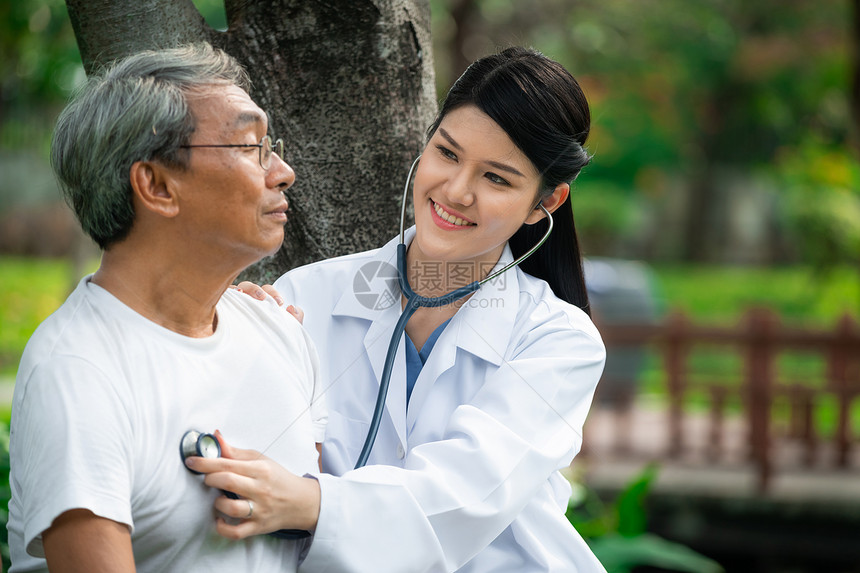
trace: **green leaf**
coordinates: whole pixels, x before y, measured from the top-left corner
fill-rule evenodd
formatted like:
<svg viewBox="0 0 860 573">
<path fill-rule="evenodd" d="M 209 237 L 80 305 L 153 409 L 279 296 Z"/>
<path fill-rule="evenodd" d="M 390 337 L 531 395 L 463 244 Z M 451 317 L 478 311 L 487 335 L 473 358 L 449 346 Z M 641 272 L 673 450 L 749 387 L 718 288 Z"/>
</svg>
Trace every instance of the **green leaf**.
<svg viewBox="0 0 860 573">
<path fill-rule="evenodd" d="M 647 525 L 647 515 L 645 505 L 645 500 L 652 484 L 657 475 L 658 465 L 653 463 L 646 466 L 642 472 L 633 480 L 619 496 L 616 502 L 616 509 L 618 521 L 618 533 L 623 536 L 636 536 L 645 532 Z"/>
<path fill-rule="evenodd" d="M 615 534 L 610 534 L 590 542 L 591 549 L 609 573 L 630 573 L 634 567 L 643 566 L 659 567 L 665 570 L 694 573 L 721 573 L 725 570 L 716 562 L 680 544 L 668 541 L 656 535 L 647 533 L 633 537 L 625 537 Z"/>
</svg>

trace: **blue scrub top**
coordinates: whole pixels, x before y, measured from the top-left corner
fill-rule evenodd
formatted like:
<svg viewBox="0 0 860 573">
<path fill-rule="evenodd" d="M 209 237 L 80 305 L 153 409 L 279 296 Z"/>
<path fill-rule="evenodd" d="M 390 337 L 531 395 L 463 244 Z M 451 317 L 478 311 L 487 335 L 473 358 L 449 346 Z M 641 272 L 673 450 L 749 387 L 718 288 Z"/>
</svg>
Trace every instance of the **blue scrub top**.
<svg viewBox="0 0 860 573">
<path fill-rule="evenodd" d="M 419 352 L 407 334 L 406 337 L 406 377 L 407 381 L 406 394 L 406 401 L 408 406 L 412 391 L 419 375 L 437 340 L 446 326 L 450 322 L 450 318 L 438 326 L 431 334 Z"/>
</svg>

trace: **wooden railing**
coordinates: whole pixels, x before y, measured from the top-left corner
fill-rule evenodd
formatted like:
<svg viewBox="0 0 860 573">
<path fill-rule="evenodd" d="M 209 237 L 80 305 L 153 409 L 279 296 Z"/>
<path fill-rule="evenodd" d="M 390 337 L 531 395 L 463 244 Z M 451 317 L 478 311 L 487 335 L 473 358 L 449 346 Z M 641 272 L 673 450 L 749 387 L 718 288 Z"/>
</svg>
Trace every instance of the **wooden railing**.
<svg viewBox="0 0 860 573">
<path fill-rule="evenodd" d="M 674 313 L 660 324 L 598 324 L 610 354 L 614 348 L 647 345 L 661 354 L 666 383 L 668 442 L 664 456 L 676 459 L 685 453 L 684 419 L 689 416 L 687 398 L 692 390 L 703 391 L 709 401 L 707 457 L 716 462 L 720 457 L 724 441 L 727 400 L 738 398 L 748 438 L 748 459 L 756 466 L 758 487 L 762 492 L 767 489 L 774 472 L 775 449 L 788 439 L 798 443 L 802 449 L 801 463 L 808 467 L 825 462 L 836 468 L 848 468 L 855 439 L 852 433 L 850 414 L 853 400 L 860 394 L 860 327 L 850 316 L 844 316 L 831 330 L 817 330 L 784 325 L 774 313 L 766 309 L 750 309 L 738 325 L 727 327 L 695 325 L 681 313 Z M 693 381 L 690 363 L 691 352 L 698 347 L 715 345 L 733 348 L 745 366 L 736 383 Z M 814 353 L 827 363 L 820 380 L 807 380 L 778 375 L 776 367 L 777 356 L 787 352 Z M 813 418 L 815 407 L 825 399 L 836 405 L 835 431 L 827 438 L 817 434 Z M 774 405 L 777 399 L 788 401 L 788 432 L 779 430 L 773 420 Z M 821 447 L 827 439 L 836 454 L 822 462 L 819 455 Z"/>
</svg>

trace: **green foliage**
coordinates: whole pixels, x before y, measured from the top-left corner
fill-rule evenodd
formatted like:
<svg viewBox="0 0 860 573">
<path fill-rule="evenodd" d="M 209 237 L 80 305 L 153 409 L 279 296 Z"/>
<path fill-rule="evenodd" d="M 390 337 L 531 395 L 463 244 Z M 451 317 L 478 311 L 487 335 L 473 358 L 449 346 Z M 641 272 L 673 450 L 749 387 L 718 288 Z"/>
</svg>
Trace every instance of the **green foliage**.
<svg viewBox="0 0 860 573">
<path fill-rule="evenodd" d="M 572 188 L 573 197 L 572 201 L 575 214 L 577 231 L 582 241 L 585 252 L 592 253 L 600 253 L 611 252 L 612 246 L 623 240 L 636 215 L 635 202 L 631 200 L 629 192 L 622 187 L 608 180 L 591 180 L 585 178 Z"/>
<path fill-rule="evenodd" d="M 825 274 L 810 266 L 791 266 L 771 268 L 694 265 L 658 265 L 652 268 L 657 278 L 658 296 L 664 309 L 681 309 L 696 322 L 712 324 L 734 324 L 741 318 L 745 309 L 751 306 L 765 306 L 773 309 L 786 323 L 814 327 L 832 328 L 845 312 L 860 319 L 860 278 L 855 268 L 843 265 L 829 269 Z"/>
<path fill-rule="evenodd" d="M 608 573 L 630 573 L 638 566 L 651 566 L 673 571 L 696 573 L 719 573 L 724 570 L 718 563 L 680 544 L 666 540 L 656 535 L 647 532 L 647 517 L 645 501 L 651 486 L 657 475 L 658 469 L 655 464 L 650 464 L 631 481 L 614 502 L 608 505 L 604 504 L 594 492 L 579 485 L 579 497 L 572 500 L 567 512 L 568 519 L 585 539 Z"/>
<path fill-rule="evenodd" d="M 84 78 L 84 73 L 64 0 L 17 0 L 0 3 L 0 53 L 4 54 L 0 62 L 0 148 L 13 149 L 35 149 L 47 153 L 49 137 L 56 115 L 73 87 Z"/>
<path fill-rule="evenodd" d="M 847 262 L 860 263 L 860 162 L 852 153 L 841 147 L 826 144 L 816 139 L 811 139 L 796 147 L 783 149 L 773 170 L 775 178 L 784 192 L 783 216 L 805 258 L 821 268 Z"/>
<path fill-rule="evenodd" d="M 226 30 L 227 26 L 226 15 L 225 11 L 224 0 L 192 0 L 198 10 L 204 18 L 209 26 L 217 30 Z"/>
<path fill-rule="evenodd" d="M 8 505 L 11 495 L 9 480 L 10 465 L 9 462 L 9 434 L 8 417 L 5 417 L 6 422 L 0 421 L 0 556 L 2 556 L 2 571 L 8 571 L 10 566 L 10 558 L 8 542 L 8 534 L 6 526 L 8 519 Z"/>
<path fill-rule="evenodd" d="M 695 573 L 718 573 L 725 571 L 718 563 L 680 544 L 669 541 L 652 534 L 645 533 L 634 537 L 626 537 L 616 534 L 611 534 L 592 542 L 591 548 L 599 558 L 608 573 L 628 573 L 640 566 L 658 567 L 662 570 Z"/>
<path fill-rule="evenodd" d="M 39 324 L 60 306 L 70 291 L 73 281 L 69 264 L 64 261 L 42 260 L 31 260 L 12 258 L 0 258 L 0 303 L 0 377 L 14 377 L 21 355 L 28 340 Z"/>
<path fill-rule="evenodd" d="M 616 509 L 618 517 L 618 524 L 617 531 L 621 536 L 630 537 L 640 535 L 646 532 L 647 521 L 645 507 L 645 501 L 651 485 L 656 478 L 658 469 L 655 464 L 649 464 L 624 490 L 616 501 Z"/>
</svg>

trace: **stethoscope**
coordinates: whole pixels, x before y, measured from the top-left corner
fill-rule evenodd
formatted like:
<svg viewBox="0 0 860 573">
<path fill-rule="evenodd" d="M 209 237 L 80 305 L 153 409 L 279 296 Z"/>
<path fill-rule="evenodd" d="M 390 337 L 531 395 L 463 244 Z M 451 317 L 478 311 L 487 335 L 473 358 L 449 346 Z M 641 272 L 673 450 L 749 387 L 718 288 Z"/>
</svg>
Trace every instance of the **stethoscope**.
<svg viewBox="0 0 860 573">
<path fill-rule="evenodd" d="M 191 456 L 198 456 L 206 458 L 217 458 L 221 456 L 221 449 L 220 444 L 215 436 L 209 433 L 204 433 L 194 430 L 188 430 L 182 437 L 180 443 L 180 455 L 184 465 L 185 460 Z M 283 529 L 267 534 L 271 536 L 282 539 L 298 539 L 307 537 L 311 535 L 309 531 L 294 529 Z M 238 495 L 230 491 L 222 490 L 225 495 L 231 499 L 240 499 Z M 197 475 L 202 475 L 186 466 L 185 467 L 191 472 Z"/>
<path fill-rule="evenodd" d="M 399 284 L 402 294 L 407 300 L 391 337 L 385 360 L 375 407 L 364 445 L 355 465 L 355 470 L 366 464 L 377 435 L 385 404 L 398 345 L 407 323 L 416 310 L 421 307 L 436 307 L 451 304 L 475 292 L 485 283 L 490 281 L 519 264 L 535 252 L 548 238 L 553 228 L 553 220 L 551 214 L 540 202 L 537 206 L 544 212 L 548 221 L 548 228 L 538 243 L 517 259 L 483 279 L 471 283 L 438 297 L 423 297 L 415 293 L 409 284 L 406 272 L 405 224 L 408 193 L 415 169 L 421 157 L 420 155 L 413 163 L 409 171 L 403 193 L 400 223 L 400 241 L 397 247 L 397 267 Z"/>
</svg>

